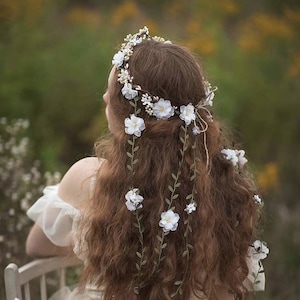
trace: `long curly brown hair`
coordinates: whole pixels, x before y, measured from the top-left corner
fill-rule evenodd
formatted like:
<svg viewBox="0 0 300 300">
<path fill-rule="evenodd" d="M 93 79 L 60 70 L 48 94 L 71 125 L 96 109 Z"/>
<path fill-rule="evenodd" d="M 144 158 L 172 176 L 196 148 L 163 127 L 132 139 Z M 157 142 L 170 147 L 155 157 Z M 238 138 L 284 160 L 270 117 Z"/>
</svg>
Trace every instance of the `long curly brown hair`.
<svg viewBox="0 0 300 300">
<path fill-rule="evenodd" d="M 138 273 L 136 266 L 137 253 L 140 249 L 138 230 L 134 225 L 135 217 L 126 207 L 124 196 L 127 192 L 132 180 L 127 167 L 128 161 L 127 153 L 131 147 L 128 143 L 129 136 L 124 131 L 124 119 L 129 116 L 133 109 L 121 93 L 122 86 L 117 80 L 117 72 L 115 72 L 115 79 L 110 91 L 110 106 L 112 113 L 122 129 L 111 136 L 96 143 L 96 154 L 107 159 L 98 172 L 94 193 L 86 208 L 86 218 L 82 224 L 88 249 L 88 262 L 83 272 L 82 283 L 93 282 L 98 286 L 105 287 L 104 299 L 141 299 L 146 300 L 171 299 L 171 295 L 176 289 L 174 282 L 184 279 L 181 292 L 176 294 L 173 299 L 190 299 L 193 295 L 200 298 L 203 294 L 209 299 L 216 299 L 216 285 L 222 285 L 236 295 L 236 299 L 244 299 L 246 291 L 242 284 L 249 272 L 246 260 L 248 248 L 255 238 L 258 213 L 253 198 L 256 188 L 248 171 L 244 168 L 238 171 L 221 154 L 221 149 L 232 146 L 232 142 L 226 137 L 223 129 L 214 116 L 214 122 L 209 122 L 207 112 L 199 110 L 201 116 L 209 125 L 206 134 L 206 152 L 203 133 L 194 136 L 189 125 L 187 146 L 181 167 L 180 186 L 177 190 L 179 196 L 174 202 L 177 212 L 182 212 L 177 230 L 164 237 L 167 245 L 163 250 L 165 258 L 158 266 L 154 264 L 157 259 L 158 238 L 162 230 L 158 225 L 162 211 L 166 210 L 165 199 L 169 197 L 170 192 L 168 188 L 174 182 L 171 174 L 177 172 L 181 154 L 182 143 L 180 139 L 184 122 L 176 115 L 167 120 L 159 120 L 148 115 L 140 103 L 141 111 L 140 115 L 145 121 L 146 128 L 136 142 L 139 149 L 134 156 L 138 161 L 133 178 L 134 186 L 138 187 L 144 198 L 142 212 L 143 216 L 145 259 L 142 272 Z M 141 86 L 146 90 L 165 99 L 171 99 L 173 105 L 177 107 L 191 103 L 195 106 L 205 95 L 203 83 L 203 71 L 194 56 L 181 46 L 148 40 L 135 47 L 129 62 L 130 73 L 134 78 L 134 83 Z M 189 235 L 190 253 L 188 262 L 183 254 L 185 242 L 184 210 L 187 204 L 186 195 L 190 194 L 193 187 L 190 177 L 194 154 L 199 158 L 196 163 L 198 172 L 194 182 L 197 193 L 195 199 L 198 208 L 191 216 L 190 221 L 191 231 Z M 144 283 L 137 295 L 132 288 L 137 285 L 137 281 Z M 207 167 L 207 151 L 209 162 Z"/>
</svg>

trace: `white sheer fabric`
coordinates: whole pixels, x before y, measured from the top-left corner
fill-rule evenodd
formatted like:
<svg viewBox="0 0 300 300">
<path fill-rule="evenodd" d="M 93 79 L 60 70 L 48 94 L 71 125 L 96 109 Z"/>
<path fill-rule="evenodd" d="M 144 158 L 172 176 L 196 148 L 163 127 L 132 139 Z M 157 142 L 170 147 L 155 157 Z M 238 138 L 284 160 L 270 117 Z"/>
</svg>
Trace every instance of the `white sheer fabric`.
<svg viewBox="0 0 300 300">
<path fill-rule="evenodd" d="M 76 233 L 78 220 L 80 215 L 79 211 L 58 196 L 58 185 L 56 186 L 49 186 L 44 189 L 44 195 L 35 202 L 27 212 L 28 217 L 38 224 L 43 230 L 45 234 L 49 239 L 53 243 L 58 246 L 65 246 L 74 245 L 74 252 L 78 257 L 86 262 L 86 255 L 88 250 L 85 245 L 82 239 L 79 241 Z M 248 262 L 249 274 L 244 284 L 248 291 L 261 291 L 265 289 L 265 274 L 262 272 L 263 268 L 260 262 L 253 257 L 249 257 Z M 68 291 L 70 298 L 69 299 L 101 299 L 101 291 L 97 290 L 92 285 L 86 287 L 87 294 L 83 295 L 79 295 L 75 292 Z M 77 255 L 80 249 L 81 255 Z M 64 299 L 68 299 L 67 295 Z M 54 300 L 55 298 L 50 299 Z"/>
<path fill-rule="evenodd" d="M 54 186 L 49 186 L 45 188 L 43 192 L 45 194 L 40 198 L 39 198 L 27 212 L 28 217 L 40 226 L 45 234 L 52 243 L 58 246 L 69 246 L 71 243 L 71 234 L 73 222 L 75 216 L 79 211 L 66 202 L 59 198 L 58 193 L 58 185 Z"/>
</svg>

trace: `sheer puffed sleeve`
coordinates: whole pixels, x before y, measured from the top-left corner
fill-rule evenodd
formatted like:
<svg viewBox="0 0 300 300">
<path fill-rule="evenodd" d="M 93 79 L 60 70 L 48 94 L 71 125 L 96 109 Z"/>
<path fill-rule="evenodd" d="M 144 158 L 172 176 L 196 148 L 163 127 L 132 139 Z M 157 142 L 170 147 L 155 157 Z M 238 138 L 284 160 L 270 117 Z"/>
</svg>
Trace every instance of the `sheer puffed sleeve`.
<svg viewBox="0 0 300 300">
<path fill-rule="evenodd" d="M 50 241 L 54 244 L 62 247 L 71 245 L 73 220 L 78 213 L 78 210 L 68 203 L 62 200 L 58 195 L 58 185 L 54 186 L 49 186 L 45 188 L 43 192 L 43 196 L 38 199 L 29 209 L 27 212 L 28 217 L 41 227 L 43 231 Z"/>
</svg>

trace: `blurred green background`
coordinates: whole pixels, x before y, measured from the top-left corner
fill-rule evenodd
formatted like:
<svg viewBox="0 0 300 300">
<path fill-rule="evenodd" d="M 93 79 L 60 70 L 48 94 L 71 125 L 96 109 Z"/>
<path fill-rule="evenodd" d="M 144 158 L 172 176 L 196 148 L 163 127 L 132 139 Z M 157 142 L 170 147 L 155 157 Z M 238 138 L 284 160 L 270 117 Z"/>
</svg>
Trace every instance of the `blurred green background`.
<svg viewBox="0 0 300 300">
<path fill-rule="evenodd" d="M 9 120 L 21 118 L 30 120 L 30 126 L 26 133 L 30 141 L 30 155 L 25 156 L 27 167 L 38 158 L 43 170 L 63 172 L 78 159 L 92 154 L 93 141 L 106 131 L 106 122 L 103 112 L 102 95 L 105 89 L 112 57 L 125 34 L 135 32 L 144 25 L 148 26 L 152 35 L 159 35 L 187 46 L 198 55 L 211 83 L 219 88 L 214 103 L 217 112 L 238 136 L 247 152 L 247 156 L 258 180 L 266 206 L 266 228 L 263 237 L 267 242 L 271 252 L 264 262 L 267 279 L 266 292 L 257 294 L 257 299 L 300 299 L 300 203 L 299 199 L 300 163 L 300 2 L 296 0 L 208 0 L 139 0 L 106 1 L 86 0 L 64 0 L 60 1 L 40 0 L 0 0 L 0 117 L 5 117 Z M 2 230 L 5 225 L 3 216 L 10 206 L 10 197 L 1 194 Z M 1 246 L 1 270 L 7 261 L 12 260 L 11 256 L 5 256 L 5 247 Z M 20 257 L 25 250 L 20 246 Z M 6 241 L 2 238 L 0 244 Z"/>
</svg>

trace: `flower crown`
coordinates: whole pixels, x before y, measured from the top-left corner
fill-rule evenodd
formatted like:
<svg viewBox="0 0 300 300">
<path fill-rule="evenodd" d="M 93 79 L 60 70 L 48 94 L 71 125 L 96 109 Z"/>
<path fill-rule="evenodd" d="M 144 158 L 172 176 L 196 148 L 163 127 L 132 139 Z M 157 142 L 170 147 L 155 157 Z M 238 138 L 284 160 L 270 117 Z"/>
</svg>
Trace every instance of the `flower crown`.
<svg viewBox="0 0 300 300">
<path fill-rule="evenodd" d="M 187 146 L 187 140 L 189 139 L 188 126 L 193 126 L 192 131 L 194 135 L 203 134 L 204 147 L 206 152 L 206 164 L 208 169 L 209 159 L 209 155 L 206 143 L 206 134 L 209 124 L 200 114 L 200 110 L 204 110 L 207 114 L 207 120 L 213 123 L 213 118 L 207 106 L 213 106 L 214 93 L 217 89 L 215 86 L 213 89 L 209 82 L 203 79 L 205 96 L 196 106 L 191 103 L 177 107 L 173 105 L 171 99 L 165 99 L 157 95 L 153 95 L 148 91 L 143 90 L 141 86 L 134 84 L 134 79 L 129 70 L 130 58 L 134 51 L 134 47 L 147 40 L 153 40 L 158 42 L 171 44 L 171 41 L 167 41 L 160 37 L 150 37 L 148 28 L 145 27 L 135 34 L 130 34 L 126 36 L 120 50 L 113 56 L 112 63 L 118 72 L 117 80 L 122 86 L 121 93 L 133 108 L 133 113 L 124 120 L 125 129 L 125 133 L 129 135 L 128 143 L 130 146 L 131 151 L 127 152 L 128 160 L 127 168 L 131 174 L 133 180 L 138 159 L 134 157 L 139 148 L 136 144 L 136 139 L 141 137 L 142 133 L 145 129 L 145 123 L 143 118 L 139 116 L 141 110 L 138 106 L 139 101 L 142 103 L 145 111 L 150 117 L 154 117 L 158 120 L 166 120 L 174 116 L 178 116 L 183 122 L 181 129 L 184 135 L 179 139 L 182 144 L 181 158 L 177 172 L 171 174 L 173 180 L 173 184 L 167 187 L 171 195 L 165 199 L 167 209 L 161 213 L 158 226 L 162 228 L 161 235 L 156 236 L 158 245 L 154 250 L 157 255 L 157 260 L 153 262 L 158 272 L 160 265 L 165 258 L 164 254 L 164 250 L 167 246 L 166 237 L 171 231 L 177 231 L 180 216 L 179 212 L 175 212 L 175 203 L 178 197 L 177 190 L 180 186 L 181 167 Z M 143 273 L 143 269 L 147 263 L 145 256 L 147 250 L 144 245 L 144 237 L 143 214 L 139 213 L 143 206 L 144 197 L 140 193 L 140 189 L 132 184 L 125 196 L 125 204 L 128 210 L 132 212 L 135 217 L 135 221 L 133 225 L 137 228 L 140 245 L 140 250 L 136 252 L 137 260 L 136 266 L 138 273 L 134 292 L 139 295 L 139 290 L 145 286 L 145 283 L 139 280 Z M 192 246 L 189 242 L 189 235 L 192 231 L 190 223 L 190 216 L 197 208 L 195 197 L 197 193 L 195 186 L 195 180 L 198 175 L 198 171 L 196 167 L 196 161 L 200 160 L 194 154 L 194 161 L 191 167 L 191 171 L 190 180 L 193 185 L 191 192 L 186 197 L 187 203 L 183 213 L 185 230 L 184 236 L 185 240 L 185 249 L 182 254 L 187 260 L 186 266 L 188 267 L 188 262 Z M 244 150 L 223 149 L 221 152 L 226 160 L 230 160 L 235 168 L 242 168 L 247 161 Z M 182 279 L 175 282 L 175 291 L 171 296 L 172 298 L 182 293 L 182 289 L 188 270 L 186 269 L 183 273 Z M 262 201 L 258 195 L 254 195 L 254 201 L 260 206 L 262 206 Z M 195 142 L 192 148 L 196 148 Z"/>
</svg>

